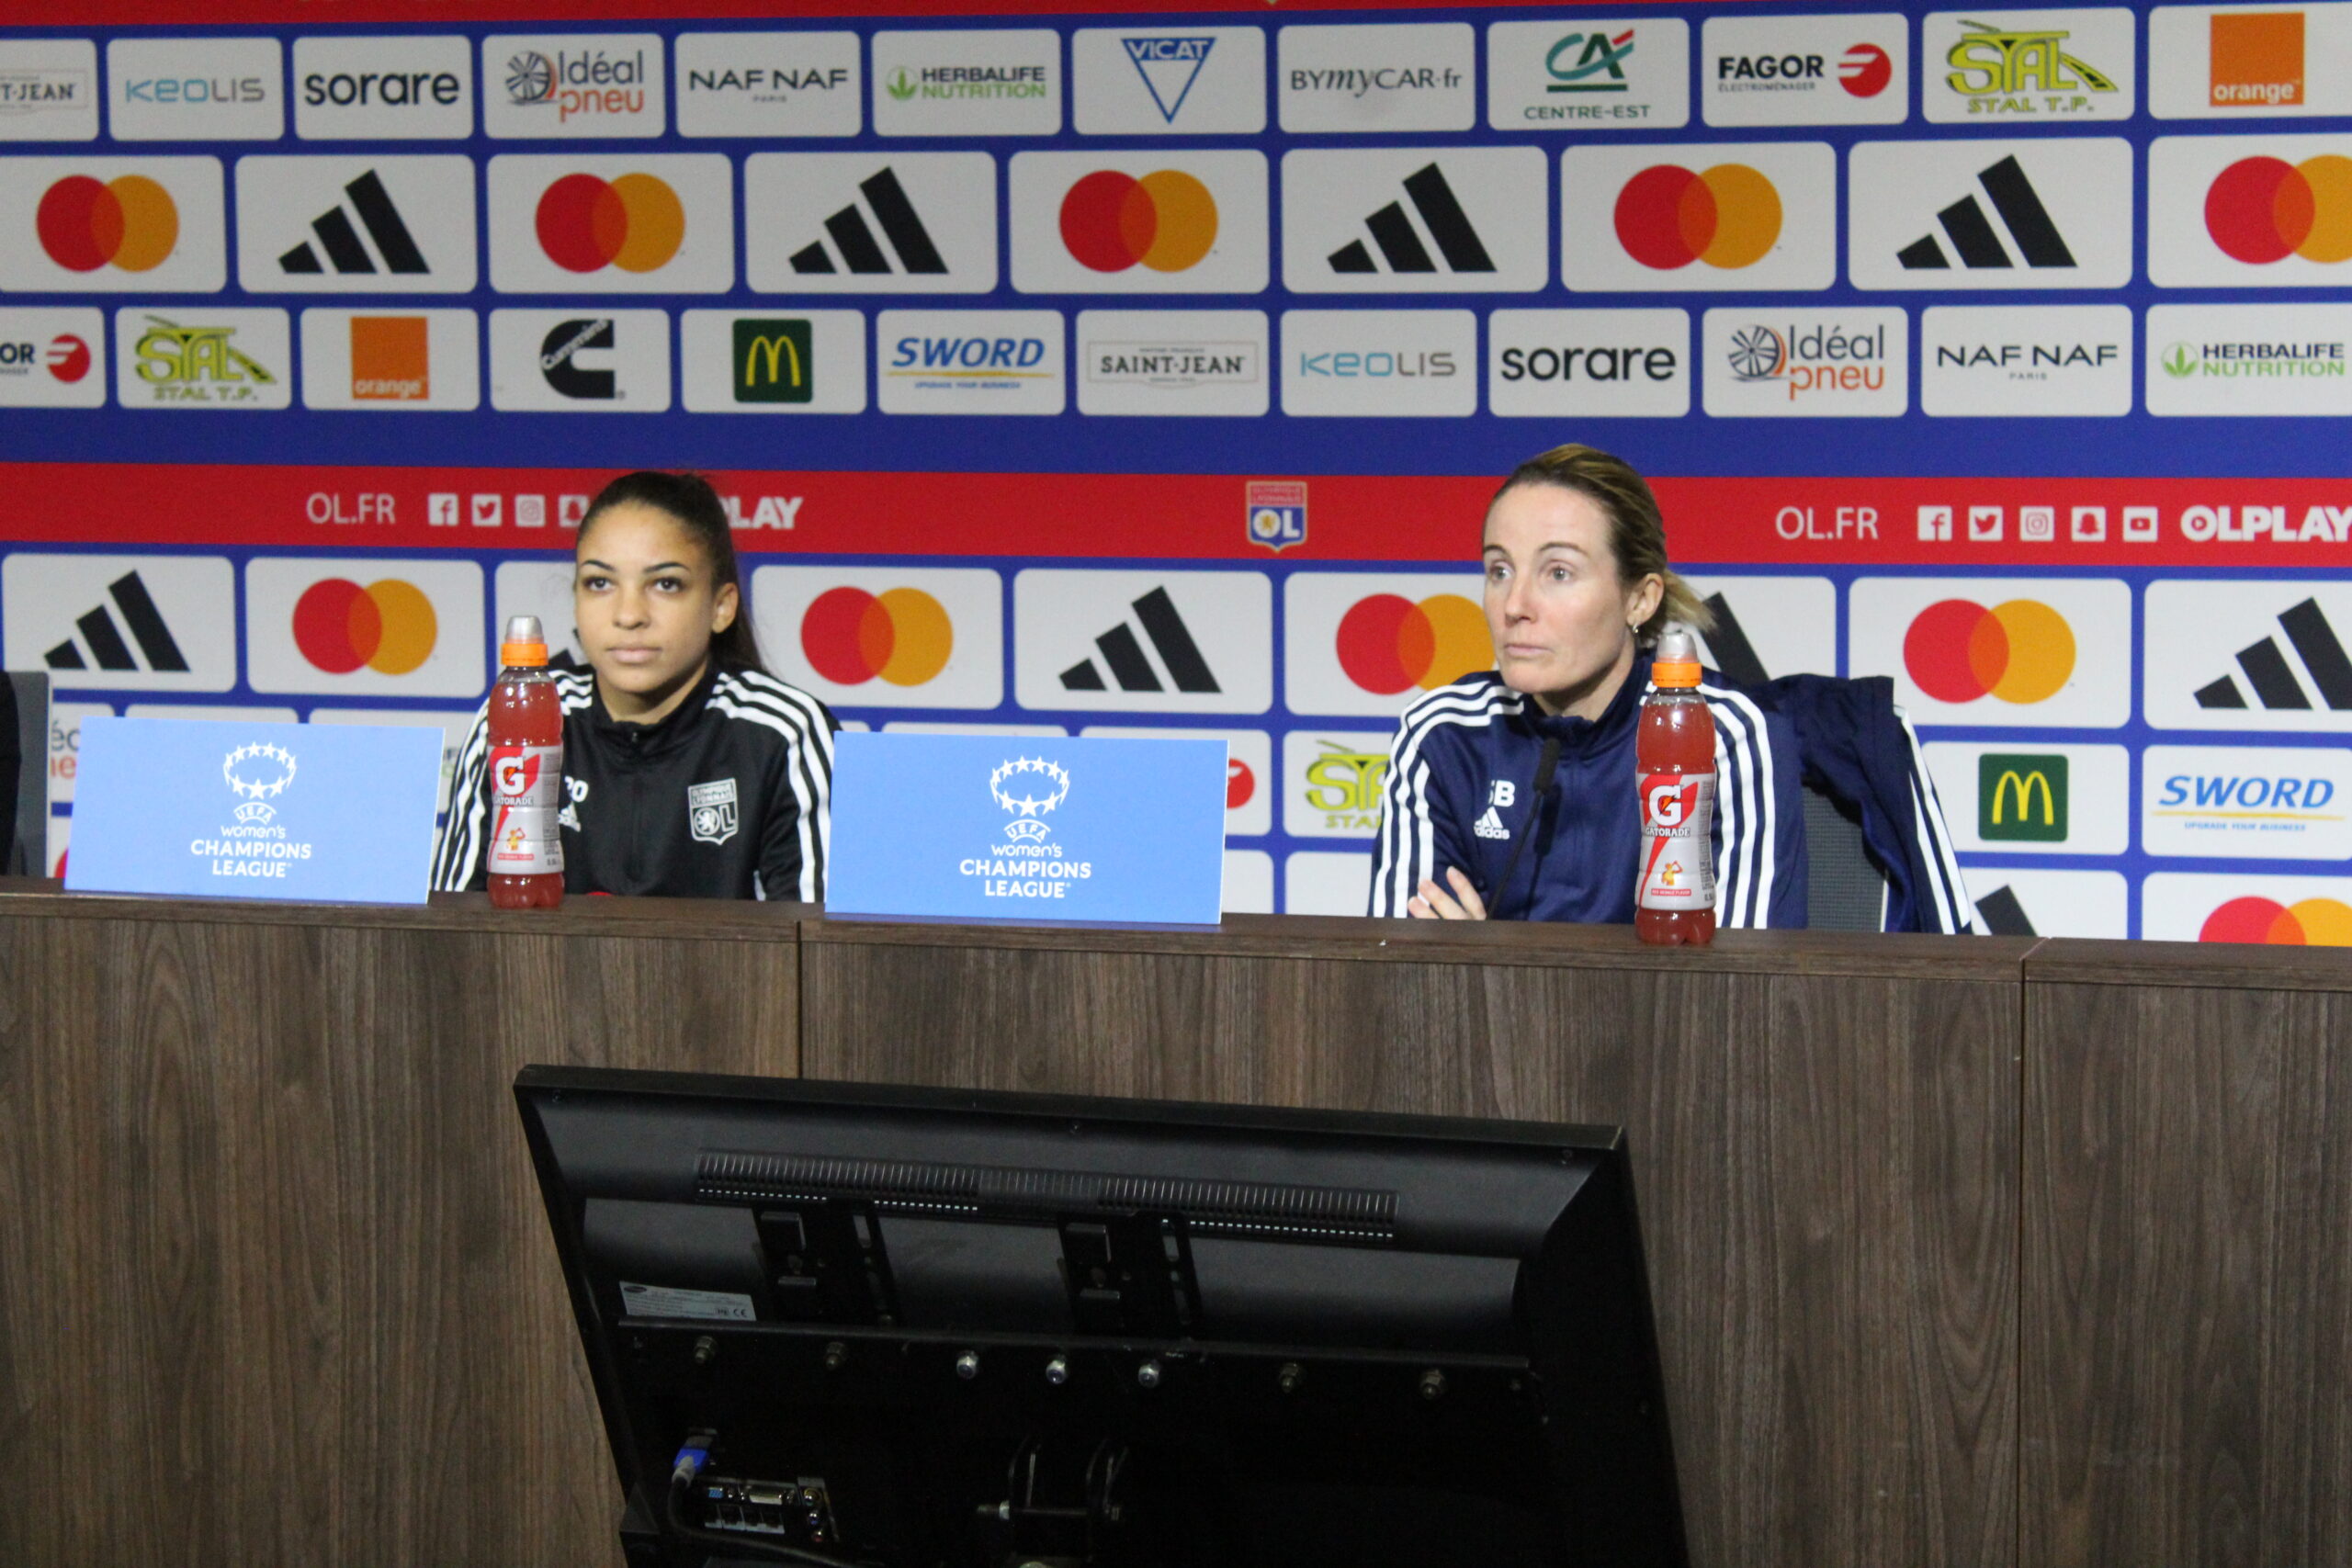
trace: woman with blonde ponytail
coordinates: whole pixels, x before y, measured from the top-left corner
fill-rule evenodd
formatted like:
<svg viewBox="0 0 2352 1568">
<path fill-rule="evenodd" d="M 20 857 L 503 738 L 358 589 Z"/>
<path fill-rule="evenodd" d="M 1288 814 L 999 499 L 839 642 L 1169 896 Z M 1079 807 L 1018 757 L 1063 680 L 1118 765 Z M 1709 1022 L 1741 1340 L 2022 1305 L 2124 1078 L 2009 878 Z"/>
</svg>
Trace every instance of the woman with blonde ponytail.
<svg viewBox="0 0 2352 1568">
<path fill-rule="evenodd" d="M 1484 601 L 1497 666 L 1429 693 L 1404 714 L 1390 753 L 1370 902 L 1373 916 L 1632 922 L 1640 839 L 1634 755 L 1635 725 L 1657 636 L 1670 621 L 1705 633 L 1713 615 L 1668 564 L 1661 511 L 1646 480 L 1618 457 L 1571 444 L 1528 459 L 1502 481 L 1483 525 Z M 1716 720 L 1718 778 L 1713 833 L 1720 927 L 1801 926 L 1805 922 L 1804 846 L 1797 744 L 1788 723 L 1708 671 L 1700 687 Z"/>
</svg>

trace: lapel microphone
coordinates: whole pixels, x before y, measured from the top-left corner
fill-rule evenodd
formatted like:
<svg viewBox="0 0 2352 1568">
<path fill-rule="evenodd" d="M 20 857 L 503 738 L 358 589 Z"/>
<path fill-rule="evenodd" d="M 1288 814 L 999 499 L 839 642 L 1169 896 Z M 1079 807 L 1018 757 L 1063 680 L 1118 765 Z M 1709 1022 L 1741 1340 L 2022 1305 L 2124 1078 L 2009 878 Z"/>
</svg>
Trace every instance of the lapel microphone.
<svg viewBox="0 0 2352 1568">
<path fill-rule="evenodd" d="M 1501 919 L 1504 897 L 1519 858 L 1539 829 L 1543 798 L 1552 785 L 1561 752 L 1561 739 L 1555 736 L 1545 739 L 1532 780 L 1529 812 L 1523 835 L 1515 845 L 1497 886 L 1489 919 Z M 1532 907 L 1532 891 L 1529 901 Z"/>
</svg>

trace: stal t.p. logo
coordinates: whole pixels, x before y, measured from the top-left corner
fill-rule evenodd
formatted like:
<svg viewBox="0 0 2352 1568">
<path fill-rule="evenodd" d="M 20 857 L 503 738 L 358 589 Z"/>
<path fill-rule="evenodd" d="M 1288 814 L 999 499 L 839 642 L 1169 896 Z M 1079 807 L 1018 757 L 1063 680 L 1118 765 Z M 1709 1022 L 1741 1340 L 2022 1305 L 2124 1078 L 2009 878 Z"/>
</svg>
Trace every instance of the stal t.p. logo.
<svg viewBox="0 0 2352 1568">
<path fill-rule="evenodd" d="M 989 788 L 999 807 L 1015 816 L 1005 830 L 1013 840 L 1035 843 L 1048 836 L 1050 829 L 1041 818 L 1059 806 L 1068 795 L 1070 781 L 1067 771 L 1049 760 L 1026 757 L 1004 761 L 990 775 Z"/>
<path fill-rule="evenodd" d="M 277 811 L 266 801 L 283 793 L 298 773 L 295 756 L 284 749 L 271 744 L 248 744 L 232 750 L 225 756 L 222 770 L 225 781 L 242 802 L 234 811 L 240 823 L 266 824 L 273 819 Z"/>
</svg>

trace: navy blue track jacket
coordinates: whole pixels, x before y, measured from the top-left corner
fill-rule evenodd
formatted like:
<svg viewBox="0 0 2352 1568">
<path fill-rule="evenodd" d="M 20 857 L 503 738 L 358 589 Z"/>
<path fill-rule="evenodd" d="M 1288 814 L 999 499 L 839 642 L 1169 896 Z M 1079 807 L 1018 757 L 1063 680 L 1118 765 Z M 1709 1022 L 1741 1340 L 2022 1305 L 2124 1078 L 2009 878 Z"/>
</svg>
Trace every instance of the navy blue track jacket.
<svg viewBox="0 0 2352 1568">
<path fill-rule="evenodd" d="M 1401 918 L 1421 882 L 1448 867 L 1464 870 L 1495 919 L 1628 923 L 1634 919 L 1641 838 L 1634 747 L 1638 711 L 1649 682 L 1651 655 L 1643 649 L 1623 687 L 1599 720 L 1550 716 L 1489 671 L 1431 691 L 1402 716 L 1386 772 L 1369 914 Z M 1699 688 L 1715 719 L 1718 782 L 1712 837 L 1718 882 L 1716 913 L 1719 927 L 1803 927 L 1807 914 L 1801 760 L 1792 725 L 1707 671 Z M 1545 739 L 1562 740 L 1555 779 L 1537 816 L 1530 793 Z M 1531 822 L 1534 832 L 1498 899 L 1497 883 Z"/>
</svg>

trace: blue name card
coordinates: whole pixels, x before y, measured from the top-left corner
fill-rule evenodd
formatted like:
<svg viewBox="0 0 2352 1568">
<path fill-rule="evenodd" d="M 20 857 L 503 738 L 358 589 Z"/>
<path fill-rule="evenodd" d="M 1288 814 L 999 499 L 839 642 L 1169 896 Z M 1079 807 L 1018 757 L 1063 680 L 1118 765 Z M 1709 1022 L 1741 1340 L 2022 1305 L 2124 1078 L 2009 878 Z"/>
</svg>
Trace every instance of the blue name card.
<svg viewBox="0 0 2352 1568">
<path fill-rule="evenodd" d="M 312 902 L 424 903 L 428 891 L 444 737 L 438 728 L 310 725 L 93 716 L 84 720 L 66 885 L 69 891 L 256 898 Z"/>
<path fill-rule="evenodd" d="M 826 904 L 828 914 L 974 920 L 1215 925 L 1220 919 L 1227 747 L 1216 740 L 844 732 L 837 737 Z"/>
</svg>

